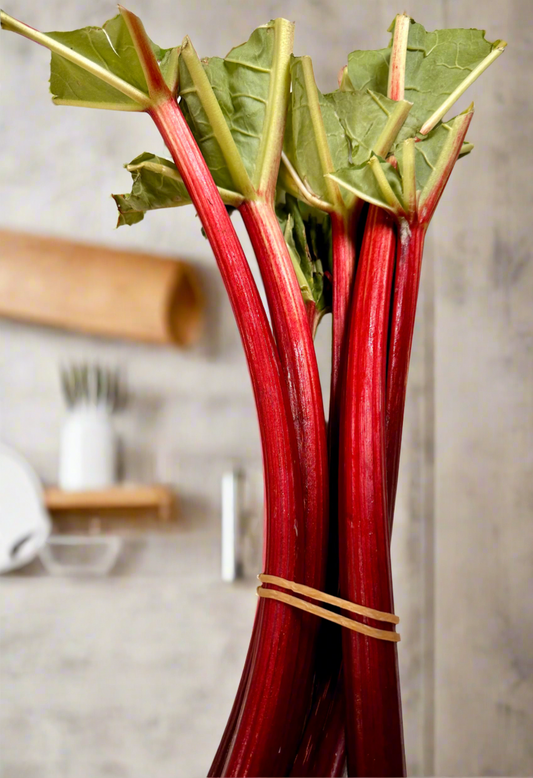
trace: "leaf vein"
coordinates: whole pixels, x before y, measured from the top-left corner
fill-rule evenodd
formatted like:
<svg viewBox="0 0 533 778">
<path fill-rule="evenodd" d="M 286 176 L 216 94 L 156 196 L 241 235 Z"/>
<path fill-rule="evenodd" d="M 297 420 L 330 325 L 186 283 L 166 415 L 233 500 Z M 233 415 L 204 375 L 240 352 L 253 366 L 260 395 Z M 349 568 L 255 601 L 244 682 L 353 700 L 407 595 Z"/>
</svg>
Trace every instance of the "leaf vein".
<svg viewBox="0 0 533 778">
<path fill-rule="evenodd" d="M 241 66 L 246 67 L 255 71 L 270 74 L 272 69 L 268 68 L 264 68 L 242 60 L 237 60 L 225 57 L 224 62 L 229 63 L 235 64 Z"/>
</svg>

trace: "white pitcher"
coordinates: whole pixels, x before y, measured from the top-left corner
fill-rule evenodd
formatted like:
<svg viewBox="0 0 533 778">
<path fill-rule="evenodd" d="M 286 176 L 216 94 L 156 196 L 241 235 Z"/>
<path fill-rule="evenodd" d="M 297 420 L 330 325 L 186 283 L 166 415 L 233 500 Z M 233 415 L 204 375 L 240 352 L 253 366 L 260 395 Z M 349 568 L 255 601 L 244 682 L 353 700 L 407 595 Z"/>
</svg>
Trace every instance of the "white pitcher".
<svg viewBox="0 0 533 778">
<path fill-rule="evenodd" d="M 62 428 L 60 445 L 59 488 L 70 491 L 79 491 L 104 488 L 116 484 L 117 470 L 117 438 L 108 408 L 104 405 L 95 405 L 81 402 L 70 410 Z"/>
</svg>

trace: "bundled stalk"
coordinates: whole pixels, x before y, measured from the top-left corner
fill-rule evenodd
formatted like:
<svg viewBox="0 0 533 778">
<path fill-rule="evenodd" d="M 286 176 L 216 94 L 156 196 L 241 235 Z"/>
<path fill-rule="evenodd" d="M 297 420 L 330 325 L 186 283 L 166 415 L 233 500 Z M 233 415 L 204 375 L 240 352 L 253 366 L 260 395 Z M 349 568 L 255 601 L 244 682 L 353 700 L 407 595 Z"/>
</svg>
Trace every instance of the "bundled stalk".
<svg viewBox="0 0 533 778">
<path fill-rule="evenodd" d="M 216 258 L 239 328 L 252 380 L 262 440 L 265 481 L 265 529 L 262 586 L 248 654 L 231 714 L 210 771 L 213 776 L 343 775 L 347 761 L 349 775 L 405 775 L 405 766 L 390 553 L 408 373 L 425 234 L 457 159 L 472 151 L 466 136 L 474 108 L 448 121 L 442 120 L 469 85 L 503 52 L 505 42 L 488 43 L 480 30 L 443 30 L 430 33 L 403 13 L 396 16 L 388 49 L 351 52 L 335 92 L 321 95 L 316 85 L 311 58 L 292 55 L 293 25 L 281 18 L 262 26 L 225 58 L 199 59 L 189 37 L 179 47 L 163 50 L 149 39 L 139 18 L 120 6 L 120 13 L 101 28 L 44 34 L 2 13 L 2 26 L 48 48 L 52 53 L 50 86 L 55 104 L 144 112 L 152 118 L 172 159 L 144 152 L 126 166 L 134 179 L 131 194 L 114 195 L 121 225 L 138 223 L 149 210 L 193 204 Z M 333 315 L 331 398 L 327 428 L 313 340 L 323 315 Z M 230 216 L 236 209 L 242 217 L 258 261 L 270 313 L 270 325 Z"/>
</svg>

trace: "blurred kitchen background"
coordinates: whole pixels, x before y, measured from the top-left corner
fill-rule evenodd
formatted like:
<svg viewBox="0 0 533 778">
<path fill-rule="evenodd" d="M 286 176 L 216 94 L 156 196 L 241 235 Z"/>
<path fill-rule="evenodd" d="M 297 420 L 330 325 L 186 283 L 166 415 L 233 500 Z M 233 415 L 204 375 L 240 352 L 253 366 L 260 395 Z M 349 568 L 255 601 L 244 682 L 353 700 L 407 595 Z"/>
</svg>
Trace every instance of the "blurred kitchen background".
<svg viewBox="0 0 533 778">
<path fill-rule="evenodd" d="M 109 522 L 96 507 L 70 517 L 76 530 L 95 537 L 120 536 L 123 545 L 115 565 L 106 576 L 56 576 L 37 560 L 0 578 L 0 774 L 5 778 L 163 778 L 205 775 L 222 733 L 242 668 L 255 606 L 254 575 L 260 571 L 261 455 L 253 400 L 241 344 L 211 253 L 191 208 L 154 212 L 138 225 L 114 230 L 116 212 L 109 193 L 129 191 L 130 175 L 121 166 L 143 151 L 165 152 L 147 116 L 53 107 L 48 94 L 48 52 L 14 35 L 1 34 L 0 228 L 182 260 L 193 264 L 206 301 L 203 337 L 189 349 L 80 334 L 0 319 L 0 441 L 21 453 L 47 487 L 58 483 L 60 430 L 67 414 L 59 379 L 59 365 L 97 364 L 119 369 L 128 391 L 126 408 L 113 419 L 121 441 L 122 478 L 130 483 L 169 486 L 177 502 L 169 521 L 160 512 L 126 508 Z M 154 41 L 169 48 L 189 33 L 200 55 L 224 55 L 260 24 L 280 14 L 297 22 L 295 52 L 312 54 L 319 87 L 334 90 L 337 74 L 351 49 L 382 47 L 395 12 L 404 10 L 428 27 L 486 27 L 488 39 L 506 38 L 510 47 L 467 94 L 477 107 L 469 138 L 477 148 L 457 167 L 429 231 L 412 364 L 393 551 L 396 609 L 403 622 L 400 655 L 409 772 L 417 776 L 533 775 L 533 268 L 530 245 L 531 222 L 533 13 L 529 0 L 412 1 L 405 7 L 383 0 L 268 0 L 255 4 L 199 0 L 195 3 L 137 0 L 132 4 Z M 243 470 L 243 555 L 246 577 L 233 584 L 220 581 L 221 478 L 236 468 Z M 45 31 L 99 25 L 116 12 L 112 2 L 10 0 L 6 11 Z M 328 374 L 330 323 L 325 319 L 316 338 L 321 369 Z M 53 511 L 56 531 L 69 535 L 63 512 Z M 0 262 L 8 259 L 8 241 L 0 241 Z"/>
</svg>

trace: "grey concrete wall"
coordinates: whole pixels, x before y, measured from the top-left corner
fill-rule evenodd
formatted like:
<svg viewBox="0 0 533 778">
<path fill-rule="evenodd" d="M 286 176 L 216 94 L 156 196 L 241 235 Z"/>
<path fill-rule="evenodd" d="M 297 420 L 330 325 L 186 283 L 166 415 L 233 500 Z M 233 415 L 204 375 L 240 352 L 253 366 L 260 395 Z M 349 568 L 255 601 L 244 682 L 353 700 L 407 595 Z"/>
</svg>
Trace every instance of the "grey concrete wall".
<svg viewBox="0 0 533 778">
<path fill-rule="evenodd" d="M 529 173 L 533 160 L 528 128 L 532 117 L 528 70 L 531 66 L 531 5 L 519 2 L 481 4 L 492 31 L 509 41 L 509 50 L 488 79 L 478 83 L 473 94 L 479 107 L 471 137 L 481 153 L 459 169 L 453 184 L 455 196 L 444 199 L 433 235 L 440 246 L 436 267 L 435 335 L 436 503 L 436 696 L 437 771 L 450 775 L 531 775 L 533 771 L 533 650 L 533 552 L 533 487 L 532 483 L 533 429 L 533 269 L 529 231 L 532 196 Z M 479 17 L 472 4 L 450 4 L 447 23 L 471 26 Z"/>
<path fill-rule="evenodd" d="M 57 376 L 58 360 L 96 358 L 125 366 L 131 391 L 130 410 L 117 420 L 124 445 L 126 478 L 172 482 L 180 494 L 180 521 L 172 535 L 131 535 L 120 567 L 111 578 L 90 583 L 46 578 L 38 568 L 1 580 L 0 685 L 0 774 L 8 778 L 201 775 L 206 771 L 231 704 L 250 631 L 254 602 L 251 586 L 223 587 L 218 584 L 219 490 L 221 472 L 234 463 L 244 465 L 251 476 L 250 514 L 260 524 L 260 447 L 248 376 L 237 332 L 211 256 L 191 209 L 154 213 L 138 226 L 114 231 L 115 215 L 109 192 L 128 190 L 129 176 L 120 166 L 143 150 L 164 151 L 147 117 L 52 107 L 47 94 L 48 55 L 16 36 L 3 35 L 0 129 L 0 225 L 194 259 L 208 293 L 209 319 L 205 342 L 189 352 L 93 339 L 21 324 L 0 322 L 0 438 L 22 451 L 46 482 L 55 481 L 62 407 Z M 530 732 L 533 726 L 531 589 L 532 499 L 530 480 L 533 444 L 532 278 L 527 231 L 531 204 L 528 75 L 531 70 L 529 3 L 415 1 L 406 10 L 428 27 L 486 26 L 489 38 L 507 37 L 511 48 L 474 89 L 478 109 L 470 135 L 478 148 L 457 169 L 429 233 L 413 358 L 393 553 L 397 612 L 402 616 L 401 668 L 409 768 L 412 774 L 467 775 L 525 775 L 533 772 Z M 223 54 L 257 25 L 279 14 L 297 20 L 296 51 L 312 53 L 320 87 L 330 89 L 349 50 L 382 45 L 397 6 L 387 0 L 265 2 L 255 7 L 241 2 L 162 4 L 140 0 L 134 5 L 155 41 L 169 47 L 189 32 L 200 54 Z M 20 0 L 6 10 L 42 29 L 65 29 L 99 23 L 115 12 L 111 3 Z M 316 345 L 324 375 L 328 364 L 328 324 L 324 324 Z"/>
</svg>

